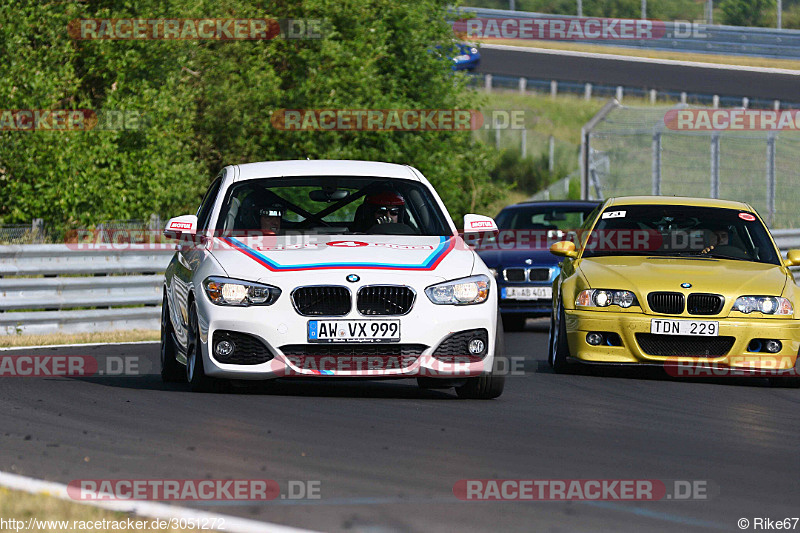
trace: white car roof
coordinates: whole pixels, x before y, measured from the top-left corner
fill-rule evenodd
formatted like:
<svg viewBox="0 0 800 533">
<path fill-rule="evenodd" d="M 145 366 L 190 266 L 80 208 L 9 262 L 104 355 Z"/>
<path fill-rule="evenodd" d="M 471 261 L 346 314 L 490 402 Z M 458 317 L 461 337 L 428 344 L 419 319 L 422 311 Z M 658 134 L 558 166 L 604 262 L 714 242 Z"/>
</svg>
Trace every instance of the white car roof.
<svg viewBox="0 0 800 533">
<path fill-rule="evenodd" d="M 271 178 L 290 176 L 359 176 L 397 178 L 421 181 L 419 173 L 409 166 L 382 162 L 349 160 L 292 160 L 288 161 L 260 162 L 232 166 L 236 171 L 234 181 L 243 181 L 252 179 Z"/>
</svg>

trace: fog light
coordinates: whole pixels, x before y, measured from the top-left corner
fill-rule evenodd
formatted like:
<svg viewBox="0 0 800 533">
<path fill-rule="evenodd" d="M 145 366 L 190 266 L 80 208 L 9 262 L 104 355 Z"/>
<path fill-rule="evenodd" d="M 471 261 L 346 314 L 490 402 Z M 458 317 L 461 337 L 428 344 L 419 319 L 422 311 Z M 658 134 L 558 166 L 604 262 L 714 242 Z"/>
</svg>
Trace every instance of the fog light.
<svg viewBox="0 0 800 533">
<path fill-rule="evenodd" d="M 221 356 L 228 356 L 233 353 L 235 347 L 233 343 L 227 340 L 222 340 L 216 344 L 214 350 L 216 355 Z"/>
<path fill-rule="evenodd" d="M 777 353 L 782 349 L 782 345 L 780 341 L 774 340 L 768 340 L 765 344 L 765 348 L 767 352 L 773 353 Z"/>
<path fill-rule="evenodd" d="M 471 355 L 478 355 L 484 352 L 486 346 L 482 339 L 475 338 L 471 340 L 468 344 L 468 349 Z"/>
<path fill-rule="evenodd" d="M 591 332 L 587 334 L 586 339 L 587 343 L 594 346 L 597 346 L 603 343 L 603 338 L 604 338 L 602 334 L 597 332 Z"/>
</svg>

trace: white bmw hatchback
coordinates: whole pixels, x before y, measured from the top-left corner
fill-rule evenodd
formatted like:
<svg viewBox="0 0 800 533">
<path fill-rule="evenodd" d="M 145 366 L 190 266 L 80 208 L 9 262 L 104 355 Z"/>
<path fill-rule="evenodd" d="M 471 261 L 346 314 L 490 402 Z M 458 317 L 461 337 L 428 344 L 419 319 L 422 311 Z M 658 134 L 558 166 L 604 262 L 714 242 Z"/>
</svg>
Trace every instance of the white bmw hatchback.
<svg viewBox="0 0 800 533">
<path fill-rule="evenodd" d="M 165 381 L 188 380 L 193 390 L 209 390 L 225 380 L 262 380 L 298 377 L 358 378 L 416 378 L 423 388 L 454 388 L 461 398 L 495 398 L 503 392 L 504 379 L 495 364 L 502 353 L 503 333 L 498 314 L 496 280 L 475 252 L 465 244 L 437 193 L 421 173 L 410 166 L 360 161 L 282 161 L 227 166 L 213 182 L 196 214 L 170 219 L 164 234 L 181 241 L 165 273 L 161 334 L 161 374 Z M 497 231 L 493 219 L 477 215 L 465 215 L 465 233 Z"/>
</svg>

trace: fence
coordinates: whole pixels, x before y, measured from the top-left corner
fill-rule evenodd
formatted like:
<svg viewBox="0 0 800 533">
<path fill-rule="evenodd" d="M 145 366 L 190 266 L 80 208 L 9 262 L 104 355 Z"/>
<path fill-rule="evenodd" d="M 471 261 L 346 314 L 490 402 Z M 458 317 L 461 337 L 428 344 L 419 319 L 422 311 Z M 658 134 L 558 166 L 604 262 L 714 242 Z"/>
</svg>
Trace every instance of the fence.
<svg viewBox="0 0 800 533">
<path fill-rule="evenodd" d="M 800 30 L 781 30 L 769 28 L 742 27 L 683 22 L 664 22 L 665 36 L 657 39 L 625 40 L 606 39 L 602 40 L 580 40 L 582 43 L 653 50 L 670 50 L 674 51 L 719 54 L 728 54 L 791 59 L 800 59 Z M 551 18 L 576 19 L 580 17 L 469 7 L 463 7 L 458 11 L 462 14 L 470 13 L 476 18 Z"/>
<path fill-rule="evenodd" d="M 658 107 L 626 107 L 612 100 L 583 128 L 581 151 L 581 198 L 601 199 L 612 196 L 652 194 L 707 197 L 745 201 L 759 211 L 772 228 L 800 228 L 800 215 L 797 205 L 800 170 L 796 162 L 800 156 L 800 133 L 796 131 L 688 131 L 667 129 L 664 116 L 672 109 L 689 109 L 688 106 Z"/>
<path fill-rule="evenodd" d="M 142 251 L 110 251 L 106 249 L 76 249 L 76 245 L 22 245 L 0 246 L 0 335 L 52 333 L 56 332 L 73 333 L 109 330 L 138 329 L 159 329 L 159 323 L 164 271 L 174 250 L 174 245 L 164 245 L 162 249 Z"/>
</svg>

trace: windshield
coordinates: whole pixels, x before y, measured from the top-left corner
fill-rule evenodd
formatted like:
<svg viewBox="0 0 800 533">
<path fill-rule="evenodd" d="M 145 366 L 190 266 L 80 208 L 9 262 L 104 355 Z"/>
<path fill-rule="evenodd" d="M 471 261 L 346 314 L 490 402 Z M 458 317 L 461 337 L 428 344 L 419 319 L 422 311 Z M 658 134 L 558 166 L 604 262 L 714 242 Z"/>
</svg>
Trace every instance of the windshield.
<svg viewBox="0 0 800 533">
<path fill-rule="evenodd" d="M 752 213 L 733 209 L 671 205 L 630 205 L 626 206 L 611 206 L 603 212 L 584 245 L 583 257 L 592 257 L 614 255 L 638 255 L 676 257 L 697 257 L 740 260 L 776 264 L 780 264 L 778 255 L 765 227 Z"/>
<path fill-rule="evenodd" d="M 579 228 L 587 217 L 595 208 L 595 204 L 588 204 L 584 206 L 565 206 L 537 205 L 505 209 L 497 216 L 496 223 L 501 230 L 511 229 L 560 230 L 564 232 Z"/>
<path fill-rule="evenodd" d="M 311 177 L 273 178 L 247 181 L 235 184 L 229 188 L 217 224 L 217 230 L 224 232 L 255 231 L 278 235 L 295 234 L 380 234 L 448 236 L 451 232 L 444 215 L 428 189 L 421 183 L 409 180 L 365 177 L 317 176 Z"/>
</svg>

